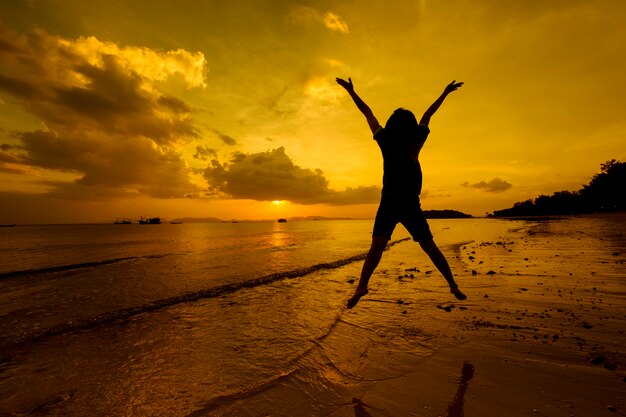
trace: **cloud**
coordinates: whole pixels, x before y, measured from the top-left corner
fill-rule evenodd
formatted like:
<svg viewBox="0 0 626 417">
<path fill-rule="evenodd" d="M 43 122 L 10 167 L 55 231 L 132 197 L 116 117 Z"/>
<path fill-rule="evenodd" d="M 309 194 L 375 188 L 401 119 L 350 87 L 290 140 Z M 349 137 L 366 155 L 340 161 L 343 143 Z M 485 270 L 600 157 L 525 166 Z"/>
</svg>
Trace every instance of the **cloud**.
<svg viewBox="0 0 626 417">
<path fill-rule="evenodd" d="M 33 173 L 32 172 L 17 165 L 0 162 L 0 172 L 9 174 L 22 175 L 30 175 Z"/>
<path fill-rule="evenodd" d="M 192 156 L 196 159 L 199 159 L 205 161 L 210 157 L 216 158 L 217 157 L 217 153 L 215 149 L 209 148 L 205 146 L 196 146 L 196 153 Z"/>
<path fill-rule="evenodd" d="M 339 16 L 335 14 L 330 12 L 326 12 L 323 17 L 323 21 L 326 27 L 331 30 L 340 32 L 345 34 L 349 33 L 349 29 L 347 23 Z"/>
<path fill-rule="evenodd" d="M 349 33 L 349 28 L 346 22 L 338 15 L 328 11 L 326 13 L 307 6 L 297 5 L 292 8 L 287 17 L 287 20 L 296 25 L 309 26 L 312 24 L 322 24 L 329 30 L 345 34 Z"/>
<path fill-rule="evenodd" d="M 22 161 L 24 166 L 38 167 L 50 170 L 76 174 L 77 178 L 74 183 L 66 183 L 58 181 L 49 181 L 48 185 L 63 190 L 62 196 L 69 196 L 69 191 L 77 192 L 76 197 L 92 198 L 94 193 L 100 193 L 104 195 L 116 195 L 112 190 L 133 190 L 132 194 L 145 194 L 160 198 L 169 198 L 180 197 L 197 187 L 191 183 L 189 176 L 190 172 L 180 154 L 171 148 L 157 146 L 151 139 L 138 137 L 131 140 L 125 136 L 114 137 L 109 141 L 102 141 L 98 135 L 80 137 L 77 141 L 74 136 L 62 136 L 56 133 L 40 130 L 21 134 L 26 152 Z M 88 186 L 94 189 L 88 192 Z M 74 187 L 79 184 L 84 187 Z"/>
<path fill-rule="evenodd" d="M 7 151 L 11 149 L 16 148 L 12 145 L 8 144 L 0 144 L 0 151 Z"/>
<path fill-rule="evenodd" d="M 347 65 L 343 62 L 339 60 L 333 58 L 329 58 L 325 60 L 328 65 L 332 68 L 345 68 L 346 66 Z"/>
<path fill-rule="evenodd" d="M 15 171 L 37 168 L 75 174 L 75 183 L 64 183 L 52 180 L 48 184 L 62 195 L 89 198 L 94 192 L 103 195 L 115 195 L 118 189 L 131 194 L 145 194 L 161 198 L 180 197 L 198 187 L 179 149 L 200 136 L 192 121 L 192 110 L 183 100 L 160 92 L 156 83 L 172 76 L 181 76 L 190 88 L 204 86 L 204 56 L 200 53 L 193 54 L 182 50 L 163 52 L 134 47 L 121 47 L 109 42 L 102 42 L 93 37 L 68 39 L 52 35 L 38 29 L 24 36 L 0 30 L 3 40 L 0 50 L 3 66 L 0 72 L 0 90 L 12 95 L 23 108 L 42 123 L 44 129 L 14 133 L 17 145 L 1 144 L 2 160 L 22 165 L 10 167 Z"/>
<path fill-rule="evenodd" d="M 17 153 L 9 152 L 11 149 L 15 149 L 15 147 L 7 144 L 2 144 L 4 145 L 0 145 L 0 162 L 18 163 L 22 163 L 23 157 Z"/>
<path fill-rule="evenodd" d="M 212 129 L 212 132 L 225 144 L 231 146 L 236 145 L 237 143 L 236 139 L 230 136 L 218 131 L 219 130 Z"/>
<path fill-rule="evenodd" d="M 430 190 L 423 189 L 420 194 L 420 199 L 430 199 L 447 198 L 451 197 L 451 194 L 447 193 L 441 192 L 441 190 L 437 190 L 440 192 L 434 192 Z"/>
<path fill-rule="evenodd" d="M 511 188 L 513 185 L 506 181 L 496 177 L 488 181 L 483 180 L 477 183 L 471 184 L 467 181 L 461 184 L 461 186 L 474 188 L 481 189 L 488 192 L 495 193 L 499 193 L 504 192 Z"/>
<path fill-rule="evenodd" d="M 233 198 L 263 201 L 286 200 L 302 204 L 313 204 L 324 203 L 336 205 L 344 205 L 377 202 L 380 196 L 378 187 L 364 187 L 350 188 L 340 191 L 330 189 L 322 171 L 318 169 L 313 170 L 296 166 L 282 147 L 264 152 L 248 154 L 238 152 L 234 153 L 230 162 L 222 164 L 214 159 L 204 172 L 204 177 L 215 190 Z"/>
<path fill-rule="evenodd" d="M 182 77 L 189 87 L 205 87 L 204 74 L 206 70 L 206 62 L 202 52 L 192 53 L 182 49 L 163 52 L 158 52 L 148 48 L 131 46 L 121 47 L 112 42 L 103 42 L 94 37 L 80 37 L 75 40 L 70 40 L 59 38 L 59 44 L 68 50 L 86 59 L 91 65 L 102 66 L 104 57 L 109 56 L 115 56 L 122 60 L 126 68 L 152 81 L 162 81 L 174 75 Z"/>
</svg>

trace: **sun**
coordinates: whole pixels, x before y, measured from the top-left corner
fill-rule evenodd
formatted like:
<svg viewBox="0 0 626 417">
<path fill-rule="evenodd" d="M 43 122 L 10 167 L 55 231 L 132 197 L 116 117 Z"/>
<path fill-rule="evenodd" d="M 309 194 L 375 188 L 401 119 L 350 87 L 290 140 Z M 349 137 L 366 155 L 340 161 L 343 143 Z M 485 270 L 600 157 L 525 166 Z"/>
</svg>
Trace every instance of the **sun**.
<svg viewBox="0 0 626 417">
<path fill-rule="evenodd" d="M 283 200 L 274 200 L 273 202 L 272 200 L 272 205 L 276 206 L 280 206 L 285 204 L 285 201 Z"/>
</svg>

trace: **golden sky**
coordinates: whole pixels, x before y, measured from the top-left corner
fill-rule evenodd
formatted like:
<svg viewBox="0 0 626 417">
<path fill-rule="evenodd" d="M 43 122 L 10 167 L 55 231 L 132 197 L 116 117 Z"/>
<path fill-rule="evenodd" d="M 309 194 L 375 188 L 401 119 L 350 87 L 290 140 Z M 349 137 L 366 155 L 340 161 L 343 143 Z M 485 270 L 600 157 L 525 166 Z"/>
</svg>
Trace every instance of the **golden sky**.
<svg viewBox="0 0 626 417">
<path fill-rule="evenodd" d="M 424 176 L 423 209 L 456 209 L 476 215 L 511 206 L 514 202 L 562 190 L 579 190 L 608 159 L 626 160 L 626 2 L 619 0 L 487 0 L 264 1 L 226 1 L 19 0 L 0 3 L 0 223 L 29 223 L 111 221 L 117 217 L 159 216 L 169 218 L 188 216 L 249 219 L 315 215 L 373 218 L 378 200 L 382 174 L 382 158 L 363 117 L 334 79 L 352 77 L 356 89 L 383 124 L 395 108 L 406 107 L 419 117 L 452 79 L 466 84 L 448 98 L 431 122 L 431 133 L 420 157 Z"/>
</svg>

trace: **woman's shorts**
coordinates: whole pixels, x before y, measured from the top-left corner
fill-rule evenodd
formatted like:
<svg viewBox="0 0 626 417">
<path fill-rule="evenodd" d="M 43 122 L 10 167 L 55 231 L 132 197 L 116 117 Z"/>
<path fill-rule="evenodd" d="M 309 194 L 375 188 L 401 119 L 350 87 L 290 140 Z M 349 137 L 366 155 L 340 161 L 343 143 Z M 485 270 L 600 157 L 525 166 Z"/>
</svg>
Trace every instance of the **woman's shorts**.
<svg viewBox="0 0 626 417">
<path fill-rule="evenodd" d="M 426 219 L 421 209 L 419 197 L 411 198 L 402 198 L 382 196 L 376 217 L 372 234 L 373 237 L 383 237 L 390 239 L 397 223 L 401 223 L 411 235 L 414 241 L 421 242 L 431 240 L 433 237 Z"/>
</svg>

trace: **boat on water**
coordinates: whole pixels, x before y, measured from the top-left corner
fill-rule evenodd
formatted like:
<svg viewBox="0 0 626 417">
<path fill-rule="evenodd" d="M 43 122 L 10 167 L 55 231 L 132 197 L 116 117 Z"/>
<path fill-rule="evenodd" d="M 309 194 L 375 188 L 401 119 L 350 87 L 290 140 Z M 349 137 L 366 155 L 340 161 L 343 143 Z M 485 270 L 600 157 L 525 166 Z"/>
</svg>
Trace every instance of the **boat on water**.
<svg viewBox="0 0 626 417">
<path fill-rule="evenodd" d="M 182 224 L 182 221 L 177 221 L 174 220 L 170 221 L 170 224 Z"/>
<path fill-rule="evenodd" d="M 139 224 L 161 224 L 161 220 L 160 217 L 144 217 L 142 216 L 139 220 Z"/>
<path fill-rule="evenodd" d="M 115 224 L 132 224 L 132 221 L 130 219 L 122 218 L 117 218 L 114 223 Z"/>
<path fill-rule="evenodd" d="M 287 221 L 287 219 L 283 218 L 279 218 L 277 221 L 277 222 L 282 223 L 288 222 Z"/>
</svg>

